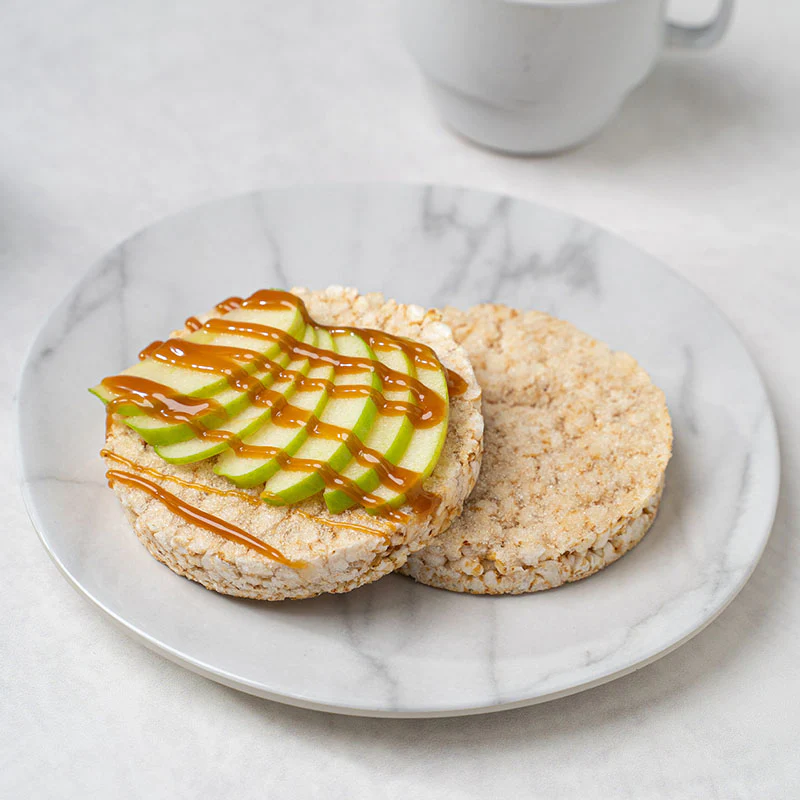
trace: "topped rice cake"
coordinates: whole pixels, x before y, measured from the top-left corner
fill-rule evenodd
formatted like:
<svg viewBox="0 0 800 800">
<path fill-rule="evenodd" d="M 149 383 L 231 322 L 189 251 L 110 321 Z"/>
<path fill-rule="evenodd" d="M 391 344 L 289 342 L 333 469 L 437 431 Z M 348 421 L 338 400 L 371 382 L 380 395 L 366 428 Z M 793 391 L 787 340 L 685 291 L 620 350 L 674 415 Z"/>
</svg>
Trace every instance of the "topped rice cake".
<svg viewBox="0 0 800 800">
<path fill-rule="evenodd" d="M 450 396 L 448 429 L 441 454 L 431 475 L 423 482 L 423 492 L 437 501 L 420 508 L 405 506 L 389 516 L 374 516 L 358 505 L 332 514 L 319 494 L 295 504 L 271 506 L 259 496 L 264 485 L 241 489 L 213 470 L 218 457 L 184 464 L 168 463 L 116 414 L 110 414 L 103 456 L 109 469 L 109 482 L 122 503 L 140 540 L 152 555 L 174 571 L 221 593 L 250 598 L 273 600 L 310 597 L 325 592 L 346 592 L 401 567 L 410 553 L 424 546 L 458 515 L 475 482 L 481 461 L 483 422 L 480 407 L 480 390 L 464 348 L 457 345 L 439 312 L 385 300 L 380 294 L 359 295 L 355 290 L 333 287 L 323 291 L 292 290 L 319 324 L 375 329 L 430 346 L 443 366 L 462 378 L 461 392 Z M 173 337 L 184 337 L 210 319 L 224 315 L 224 308 L 197 319 Z M 242 535 L 250 538 L 252 547 L 242 542 Z"/>
</svg>

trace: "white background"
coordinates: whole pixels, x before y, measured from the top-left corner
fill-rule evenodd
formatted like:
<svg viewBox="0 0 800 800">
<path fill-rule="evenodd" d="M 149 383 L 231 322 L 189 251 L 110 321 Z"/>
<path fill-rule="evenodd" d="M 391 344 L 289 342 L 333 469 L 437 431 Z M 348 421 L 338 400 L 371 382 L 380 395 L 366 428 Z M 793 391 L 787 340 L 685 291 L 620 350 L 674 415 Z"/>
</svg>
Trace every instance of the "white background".
<svg viewBox="0 0 800 800">
<path fill-rule="evenodd" d="M 800 325 L 800 6 L 788 0 L 766 4 L 744 1 L 725 42 L 709 55 L 670 54 L 601 136 L 584 148 L 550 160 L 508 158 L 478 150 L 441 129 L 427 102 L 417 75 L 399 45 L 388 7 L 367 0 L 262 2 L 6 0 L 0 8 L 0 297 L 2 301 L 0 390 L 10 402 L 25 349 L 43 316 L 88 265 L 119 240 L 168 213 L 225 195 L 261 187 L 327 180 L 412 180 L 456 183 L 512 193 L 577 214 L 619 233 L 669 264 L 707 292 L 732 319 L 762 369 L 775 407 L 782 447 L 783 484 L 777 522 L 765 555 L 748 585 L 718 621 L 675 653 L 631 676 L 588 692 L 541 706 L 477 718 L 421 721 L 351 719 L 292 709 L 237 693 L 181 670 L 129 640 L 69 587 L 46 557 L 22 508 L 13 465 L 14 424 L 8 401 L 0 411 L 2 578 L 0 585 L 0 797 L 468 798 L 476 797 L 784 798 L 800 796 L 800 546 L 796 537 L 800 483 L 798 406 Z"/>
</svg>

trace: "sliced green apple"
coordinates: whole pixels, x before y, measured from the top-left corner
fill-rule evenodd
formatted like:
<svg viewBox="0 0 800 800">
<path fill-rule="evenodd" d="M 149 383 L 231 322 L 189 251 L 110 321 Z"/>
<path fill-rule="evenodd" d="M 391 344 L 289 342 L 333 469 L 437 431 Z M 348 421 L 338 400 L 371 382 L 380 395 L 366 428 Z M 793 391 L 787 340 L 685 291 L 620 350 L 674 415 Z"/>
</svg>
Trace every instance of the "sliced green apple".
<svg viewBox="0 0 800 800">
<path fill-rule="evenodd" d="M 206 439 L 195 436 L 191 440 L 155 447 L 156 453 L 165 460 L 174 464 L 192 463 L 206 459 L 229 449 L 228 441 L 210 438 Z M 272 408 L 250 403 L 238 413 L 219 425 L 227 433 L 242 440 L 268 423 L 272 415 Z M 276 381 L 272 373 L 265 373 L 260 381 L 264 386 L 288 399 L 296 392 L 298 377 L 307 375 L 310 368 L 310 361 L 307 357 L 291 361 L 288 353 L 282 353 L 274 359 L 292 375 Z M 316 329 L 310 325 L 306 327 L 303 342 L 313 346 L 317 343 Z"/>
<path fill-rule="evenodd" d="M 249 488 L 263 483 L 273 476 L 281 468 L 278 459 L 271 457 L 255 458 L 238 455 L 229 450 L 221 455 L 215 467 L 215 472 L 241 487 Z M 280 425 L 271 421 L 251 435 L 243 438 L 244 444 L 259 447 L 276 448 L 287 455 L 294 455 L 308 437 L 308 430 L 303 426 Z M 312 390 L 298 391 L 292 397 L 292 406 L 306 413 L 319 417 L 328 401 L 328 392 L 323 387 Z M 330 364 L 321 364 L 309 370 L 308 377 L 324 382 L 332 382 L 334 377 L 334 367 Z M 333 338 L 327 330 L 321 328 L 316 331 L 318 348 L 329 351 L 333 349 Z"/>
<path fill-rule="evenodd" d="M 268 336 L 259 336 L 259 330 L 237 333 L 206 326 L 170 343 L 171 350 L 162 347 L 137 364 L 90 390 L 115 410 L 166 461 L 176 464 L 192 463 L 218 456 L 215 471 L 243 488 L 263 485 L 262 498 L 275 506 L 297 503 L 324 490 L 324 500 L 334 514 L 356 505 L 350 485 L 372 498 L 365 506 L 371 513 L 402 506 L 407 499 L 390 481 L 380 480 L 385 471 L 375 466 L 379 459 L 353 458 L 354 441 L 402 470 L 418 473 L 421 482 L 433 471 L 442 451 L 448 428 L 448 392 L 445 372 L 438 363 L 417 365 L 404 346 L 381 347 L 376 357 L 367 338 L 351 330 L 334 333 L 310 323 L 302 304 L 266 305 L 232 309 L 225 320 L 269 326 L 313 347 L 340 355 L 372 360 L 423 383 L 444 401 L 444 417 L 424 427 L 405 414 L 380 413 L 373 393 L 382 391 L 381 371 L 374 368 L 338 369 L 333 358 L 314 361 Z M 385 400 L 415 405 L 420 401 L 415 391 L 386 380 Z M 269 396 L 280 403 L 267 407 L 265 395 L 255 404 L 252 398 L 261 386 L 270 390 Z M 153 406 L 148 409 L 137 405 L 134 391 Z M 370 391 L 339 391 L 338 387 L 360 387 Z M 286 372 L 276 380 L 275 364 Z M 332 473 L 338 477 L 333 489 L 328 475 Z M 220 434 L 204 435 L 201 427 Z M 383 503 L 374 507 L 375 496 Z"/>
<path fill-rule="evenodd" d="M 374 423 L 377 413 L 377 406 L 368 394 L 350 396 L 333 396 L 325 406 L 319 418 L 321 422 L 332 425 L 352 433 L 362 441 L 366 438 Z M 266 501 L 277 506 L 296 503 L 313 495 L 325 488 L 325 482 L 319 470 L 306 471 L 282 469 L 267 481 L 261 496 Z M 340 473 L 352 459 L 352 455 L 346 444 L 342 441 L 321 436 L 310 436 L 296 452 L 295 457 L 320 462 L 328 469 Z M 336 353 L 375 360 L 375 355 L 365 341 L 353 332 L 334 336 L 334 349 Z M 379 391 L 382 387 L 380 378 L 375 370 L 364 370 L 353 373 L 341 373 L 334 377 L 334 384 L 363 385 Z"/>
<path fill-rule="evenodd" d="M 390 464 L 396 465 L 411 441 L 414 428 L 412 421 L 405 415 L 383 415 L 379 414 L 368 436 L 363 442 L 366 448 L 382 454 Z M 380 485 L 381 479 L 377 470 L 361 463 L 354 458 L 341 472 L 342 477 L 352 480 L 364 493 L 370 493 Z M 416 376 L 416 370 L 413 362 L 404 350 L 378 350 L 376 354 L 379 361 L 388 367 L 412 378 Z M 356 505 L 355 501 L 344 491 L 327 489 L 324 495 L 324 499 L 329 510 L 334 514 Z M 398 401 L 414 405 L 416 404 L 414 393 L 408 388 L 400 390 L 388 390 L 385 383 L 383 394 L 388 401 Z"/>
<path fill-rule="evenodd" d="M 420 474 L 420 482 L 428 477 L 433 471 L 440 457 L 446 438 L 449 419 L 449 399 L 446 375 L 443 369 L 418 368 L 416 377 L 419 381 L 439 395 L 445 402 L 445 413 L 435 426 L 415 428 L 407 447 L 398 462 L 397 466 Z M 386 505 L 391 508 L 399 508 L 406 501 L 406 495 L 397 492 L 385 484 L 381 484 L 371 493 L 383 499 Z M 380 508 L 367 509 L 371 514 L 380 513 Z"/>
<path fill-rule="evenodd" d="M 211 397 L 228 386 L 226 377 L 210 371 L 174 366 L 150 356 L 119 374 L 141 377 L 166 385 L 175 392 L 193 397 Z M 226 320 L 242 322 L 253 322 L 286 331 L 291 336 L 302 339 L 306 327 L 300 309 L 256 309 L 236 309 L 225 315 Z M 235 347 L 253 350 L 270 358 L 279 351 L 279 344 L 274 341 L 237 334 L 215 334 L 201 328 L 180 340 L 193 343 Z M 105 402 L 114 398 L 115 394 L 102 383 L 89 390 Z M 117 412 L 123 415 L 141 413 L 140 409 L 132 405 L 120 407 Z M 256 368 L 255 364 L 245 361 L 240 365 L 251 374 Z"/>
<path fill-rule="evenodd" d="M 221 409 L 205 422 L 210 426 L 216 425 L 243 409 L 248 403 L 247 394 L 229 385 L 226 377 L 213 372 L 172 366 L 151 356 L 120 373 L 150 380 L 168 387 L 172 394 L 208 398 L 212 396 Z M 150 444 L 163 445 L 190 439 L 193 435 L 190 426 L 147 415 L 135 404 L 119 406 L 115 411 L 130 418 L 127 423 Z M 306 325 L 299 309 L 257 309 L 237 309 L 226 314 L 225 320 L 252 322 L 283 330 L 295 338 L 303 339 Z M 268 358 L 275 358 L 280 352 L 279 344 L 270 340 L 233 334 L 215 334 L 201 329 L 185 337 L 188 342 L 240 348 L 254 351 Z M 103 382 L 89 390 L 106 403 L 116 396 Z M 246 360 L 238 363 L 249 375 L 257 372 L 257 364 Z M 261 379 L 270 373 L 258 372 L 254 377 Z"/>
</svg>

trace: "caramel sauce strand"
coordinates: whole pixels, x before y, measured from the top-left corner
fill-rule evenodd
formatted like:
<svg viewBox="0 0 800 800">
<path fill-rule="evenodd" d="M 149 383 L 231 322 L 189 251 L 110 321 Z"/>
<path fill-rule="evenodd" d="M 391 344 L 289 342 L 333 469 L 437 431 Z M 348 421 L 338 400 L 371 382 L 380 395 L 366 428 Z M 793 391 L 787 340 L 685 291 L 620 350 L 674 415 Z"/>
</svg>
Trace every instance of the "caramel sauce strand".
<svg viewBox="0 0 800 800">
<path fill-rule="evenodd" d="M 372 535 L 387 538 L 391 536 L 392 531 L 386 531 L 354 523 L 344 522 L 308 513 L 298 508 L 293 509 L 298 515 L 322 525 L 326 525 L 363 532 Z"/>
<path fill-rule="evenodd" d="M 451 397 L 463 395 L 466 391 L 468 384 L 466 380 L 457 373 L 445 367 L 445 371 L 449 396 Z"/>
<path fill-rule="evenodd" d="M 256 369 L 266 372 L 277 379 L 295 381 L 298 391 L 325 390 L 332 397 L 354 396 L 369 397 L 382 415 L 407 416 L 415 427 L 427 427 L 440 421 L 423 406 L 386 398 L 382 392 L 366 384 L 336 384 L 324 379 L 312 378 L 294 370 L 286 369 L 271 359 L 253 350 L 198 344 L 175 339 L 162 344 L 152 357 L 178 367 L 208 371 L 223 376 L 232 387 L 247 394 L 252 403 L 271 408 L 282 408 L 286 401 L 280 393 L 270 389 L 240 366 L 239 361 L 248 360 L 256 364 Z M 133 376 L 122 375 L 104 379 L 102 384 L 117 394 L 122 390 L 117 378 L 132 380 Z M 172 397 L 185 406 L 195 399 L 173 392 Z M 153 390 L 165 395 L 170 393 L 169 387 L 152 382 Z M 132 403 L 147 411 L 151 404 L 130 399 Z M 287 414 L 300 412 L 293 406 L 287 406 Z M 205 409 L 199 407 L 198 415 L 205 413 Z M 144 392 L 134 392 L 140 396 Z M 303 356 L 300 348 L 298 355 Z"/>
<path fill-rule="evenodd" d="M 194 427 L 198 418 L 205 417 L 211 414 L 218 415 L 223 419 L 228 417 L 224 407 L 212 398 L 196 398 L 174 392 L 170 387 L 148 379 L 131 375 L 121 374 L 103 379 L 102 385 L 117 395 L 107 403 L 107 414 L 112 414 L 125 405 L 133 405 L 151 416 L 159 417 L 170 423 L 186 423 Z"/>
<path fill-rule="evenodd" d="M 174 483 L 185 488 L 207 493 L 239 499 L 255 507 L 263 507 L 263 501 L 256 495 L 233 489 L 227 490 L 186 480 L 177 476 L 162 473 L 155 469 L 140 465 L 110 450 L 104 448 L 100 452 L 101 457 L 112 460 L 127 467 L 131 471 L 147 475 L 162 480 Z"/>
<path fill-rule="evenodd" d="M 175 475 L 164 474 L 154 469 L 140 465 L 108 449 L 101 449 L 100 456 L 123 465 L 133 472 L 148 475 L 157 479 L 173 483 L 188 489 L 208 494 L 235 498 L 256 507 L 263 507 L 264 503 L 259 496 L 235 489 L 221 489 L 212 485 L 198 483 L 186 480 Z M 393 531 L 386 531 L 359 524 L 330 519 L 309 513 L 295 507 L 294 512 L 303 517 L 324 525 L 354 530 L 382 537 L 390 536 Z"/>
<path fill-rule="evenodd" d="M 158 416 L 170 422 L 188 425 L 196 437 L 204 441 L 225 442 L 238 456 L 254 458 L 278 458 L 285 469 L 299 471 L 316 471 L 318 462 L 306 461 L 288 456 L 279 458 L 283 451 L 278 448 L 245 444 L 231 431 L 205 427 L 200 420 L 211 412 L 224 416 L 225 410 L 211 398 L 193 398 L 183 395 L 170 395 L 168 387 L 136 376 L 119 375 L 109 379 L 108 388 L 121 394 L 109 402 L 111 414 L 119 405 L 133 404 L 150 414 Z M 290 405 L 282 394 L 263 388 L 263 394 L 271 393 L 274 397 L 272 421 L 276 424 L 292 427 L 306 426 L 309 435 L 342 441 L 357 461 L 365 467 L 375 469 L 382 484 L 388 483 L 398 492 L 406 491 L 416 482 L 419 474 L 392 464 L 379 451 L 366 447 L 352 431 L 324 422 L 310 412 Z M 354 484 L 347 484 L 351 499 L 355 499 L 354 493 L 361 490 Z"/>
<path fill-rule="evenodd" d="M 327 439 L 341 441 L 348 449 L 355 460 L 363 466 L 375 470 L 379 477 L 381 484 L 389 484 L 394 491 L 401 492 L 409 491 L 419 479 L 419 474 L 391 463 L 379 452 L 365 446 L 355 434 L 343 428 L 323 422 L 311 414 L 305 426 L 311 436 L 320 436 Z M 315 460 L 286 455 L 282 449 L 273 446 L 248 444 L 238 439 L 235 435 L 225 431 L 216 430 L 208 432 L 208 438 L 225 440 L 236 454 L 245 458 L 276 458 L 282 467 L 290 471 L 318 471 L 320 462 Z M 345 477 L 339 476 L 344 485 L 355 491 L 361 491 L 354 483 Z M 328 488 L 343 488 L 338 484 Z M 382 502 L 376 498 L 376 503 Z"/>
<path fill-rule="evenodd" d="M 401 412 L 418 418 L 418 425 L 436 425 L 446 413 L 446 402 L 434 391 L 417 379 L 368 358 L 341 355 L 327 350 L 293 340 L 286 346 L 293 359 L 308 358 L 314 367 L 322 365 L 331 365 L 338 374 L 348 374 L 358 372 L 375 372 L 386 386 L 396 390 L 409 390 L 414 396 L 420 410 L 414 411 L 414 405 L 404 404 Z M 204 325 L 204 329 L 212 333 L 241 335 L 274 340 L 278 331 L 271 327 L 251 322 L 228 321 L 223 318 L 213 318 Z M 342 329 L 332 331 L 337 334 L 360 333 L 359 329 Z M 353 390 L 367 393 L 376 391 L 364 385 Z M 391 408 L 384 400 L 378 403 L 379 408 Z M 301 387 L 309 384 L 301 380 Z M 160 350 L 155 353 L 155 358 L 159 357 Z"/>
<path fill-rule="evenodd" d="M 416 486 L 411 489 L 405 498 L 405 502 L 409 505 L 416 514 L 427 514 L 432 513 L 438 507 L 441 502 L 441 497 L 431 492 L 424 489 L 420 481 Z M 378 509 L 379 514 L 383 513 L 382 509 Z"/>
<path fill-rule="evenodd" d="M 372 349 L 394 349 L 403 351 L 419 367 L 431 369 L 440 369 L 441 365 L 433 349 L 426 345 L 409 339 L 373 329 L 327 325 L 322 325 L 312 319 L 303 301 L 293 294 L 281 290 L 265 289 L 256 292 L 245 300 L 234 298 L 240 305 L 234 307 L 271 309 L 292 307 L 300 312 L 305 322 L 325 329 L 333 335 L 337 334 L 354 333 L 363 337 Z M 228 309 L 223 307 L 223 303 L 216 307 L 222 313 L 226 313 Z"/>
<path fill-rule="evenodd" d="M 312 378 L 295 371 L 286 369 L 273 360 L 252 349 L 190 342 L 183 339 L 169 339 L 149 354 L 154 359 L 180 368 L 209 372 L 222 376 L 231 387 L 247 394 L 252 402 L 259 403 L 264 399 L 269 406 L 277 393 L 264 389 L 262 382 L 243 369 L 240 362 L 249 362 L 255 365 L 256 370 L 265 371 L 278 379 L 296 381 L 298 391 L 325 389 L 331 397 L 351 395 L 370 397 L 381 414 L 407 416 L 415 427 L 429 427 L 439 423 L 446 410 L 445 400 L 416 379 L 366 358 L 340 356 L 335 353 L 303 344 L 276 329 L 251 323 L 224 323 L 224 329 L 210 323 L 221 323 L 217 318 L 206 323 L 204 329 L 215 332 L 261 335 L 272 340 L 285 340 L 283 350 L 288 350 L 294 359 L 308 358 L 314 365 L 332 364 L 338 374 L 365 371 L 376 372 L 387 387 L 397 391 L 405 389 L 413 393 L 418 405 L 386 398 L 381 391 L 364 384 L 337 384 L 317 378 Z M 105 378 L 103 384 L 110 388 Z"/>
<path fill-rule="evenodd" d="M 419 474 L 390 463 L 383 454 L 365 446 L 353 432 L 324 422 L 306 410 L 290 405 L 285 395 L 267 387 L 244 368 L 243 363 L 282 379 L 295 381 L 297 391 L 324 390 L 332 396 L 369 396 L 383 414 L 406 415 L 416 428 L 437 424 L 447 412 L 446 400 L 415 378 L 371 359 L 343 355 L 303 343 L 278 329 L 256 323 L 213 318 L 204 324 L 190 316 L 185 325 L 193 330 L 252 336 L 273 341 L 296 359 L 307 359 L 314 365 L 325 364 L 333 366 L 335 375 L 371 370 L 387 385 L 412 392 L 417 404 L 389 400 L 371 386 L 333 383 L 288 370 L 261 353 L 250 349 L 174 339 L 153 343 L 143 351 L 146 356 L 174 366 L 223 376 L 229 385 L 247 394 L 252 403 L 272 409 L 271 421 L 282 426 L 305 427 L 310 435 L 343 442 L 358 463 L 376 472 L 381 486 L 391 486 L 418 513 L 434 511 L 440 498 L 422 488 Z M 188 425 L 197 438 L 225 443 L 236 453 L 244 457 L 275 458 L 283 470 L 314 472 L 321 477 L 326 488 L 343 491 L 355 503 L 389 519 L 403 522 L 409 518 L 403 512 L 390 508 L 383 499 L 362 489 L 354 481 L 336 472 L 326 462 L 290 456 L 279 448 L 245 444 L 232 432 L 202 425 L 215 415 L 223 421 L 228 412 L 213 399 L 184 396 L 157 382 L 124 374 L 104 379 L 103 385 L 117 396 L 108 403 L 108 422 L 115 411 L 126 405 L 134 405 L 148 415 Z M 334 334 L 352 333 L 364 337 L 373 348 L 398 348 L 417 364 L 442 368 L 432 350 L 424 345 L 369 329 L 324 327 Z M 232 296 L 215 307 L 223 315 L 236 308 L 262 307 L 299 309 L 308 324 L 316 325 L 301 300 L 287 292 L 263 289 L 245 300 Z M 448 370 L 448 386 L 455 395 L 466 388 L 466 381 Z"/>
<path fill-rule="evenodd" d="M 140 351 L 138 355 L 139 360 L 144 360 L 149 357 L 165 343 L 159 340 L 156 340 Z M 185 321 L 184 325 L 189 331 L 194 332 L 203 327 L 203 323 L 195 316 L 190 316 Z"/>
<path fill-rule="evenodd" d="M 262 385 L 255 379 L 240 365 L 239 361 L 252 362 L 257 366 L 266 365 L 267 359 L 257 352 L 243 348 L 212 345 L 189 341 L 185 339 L 170 339 L 165 342 L 150 355 L 152 359 L 174 366 L 223 376 L 231 387 L 244 392 L 249 392 Z"/>
<path fill-rule="evenodd" d="M 293 568 L 305 567 L 305 562 L 290 560 L 279 551 L 237 526 L 187 503 L 157 484 L 139 475 L 119 470 L 111 469 L 106 474 L 109 484 L 120 483 L 142 491 L 161 502 L 172 512 L 189 522 L 219 535 L 228 540 L 245 546 L 258 552 L 273 560 Z"/>
<path fill-rule="evenodd" d="M 427 345 L 410 340 L 404 337 L 395 336 L 381 331 L 367 328 L 324 326 L 332 335 L 353 333 L 364 338 L 373 350 L 394 350 L 403 352 L 413 362 L 416 367 L 424 369 L 441 369 L 441 365 L 434 351 Z"/>
<path fill-rule="evenodd" d="M 140 351 L 138 355 L 139 360 L 144 360 L 152 355 L 157 349 L 163 345 L 163 341 L 157 340 L 152 342 L 147 346 Z"/>
<path fill-rule="evenodd" d="M 243 302 L 242 298 L 236 297 L 235 296 L 226 299 L 216 305 L 215 309 L 218 313 L 223 314 L 227 313 L 242 306 Z"/>
<path fill-rule="evenodd" d="M 356 503 L 366 508 L 382 508 L 386 505 L 383 499 L 362 489 L 355 481 L 336 472 L 327 462 L 314 459 L 309 459 L 288 455 L 281 448 L 272 446 L 256 446 L 244 444 L 234 437 L 229 443 L 232 450 L 240 455 L 275 459 L 282 469 L 289 471 L 311 472 L 319 475 L 327 489 L 340 490 Z M 281 506 L 283 501 L 277 495 L 263 494 Z M 401 471 L 413 477 L 414 482 L 420 476 L 407 470 Z M 392 469 L 401 469 L 394 467 L 379 454 L 379 458 Z M 404 478 L 395 474 L 395 478 L 399 484 Z"/>
</svg>

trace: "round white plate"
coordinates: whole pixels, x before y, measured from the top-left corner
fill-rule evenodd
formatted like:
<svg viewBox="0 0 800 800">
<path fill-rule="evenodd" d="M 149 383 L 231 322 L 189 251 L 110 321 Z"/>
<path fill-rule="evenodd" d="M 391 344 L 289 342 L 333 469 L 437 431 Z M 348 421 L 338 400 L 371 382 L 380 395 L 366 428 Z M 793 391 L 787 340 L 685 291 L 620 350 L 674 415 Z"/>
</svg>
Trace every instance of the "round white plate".
<svg viewBox="0 0 800 800">
<path fill-rule="evenodd" d="M 19 429 L 24 495 L 35 526 L 53 560 L 76 588 L 146 645 L 198 673 L 247 692 L 296 705 L 344 713 L 380 716 L 432 716 L 482 712 L 538 702 L 602 683 L 642 666 L 681 644 L 711 621 L 740 590 L 758 561 L 771 527 L 780 477 L 774 420 L 759 374 L 733 330 L 707 298 L 671 271 L 625 242 L 575 218 L 507 197 L 463 189 L 398 185 L 336 185 L 268 191 L 232 198 L 171 217 L 128 239 L 94 267 L 46 321 L 27 358 L 19 394 Z M 174 574 L 150 557 L 134 536 L 114 495 L 107 488 L 98 451 L 103 441 L 104 410 L 85 388 L 133 362 L 140 347 L 231 294 L 245 295 L 261 287 L 323 287 L 336 282 L 427 306 L 493 301 L 547 311 L 636 356 L 666 394 L 674 422 L 675 446 L 659 518 L 636 550 L 590 579 L 547 592 L 517 597 L 476 597 L 435 590 L 394 575 L 347 595 L 271 604 L 222 597 Z"/>
</svg>

